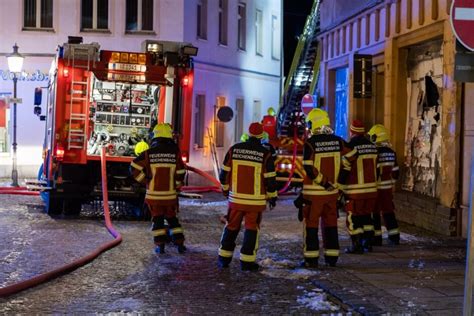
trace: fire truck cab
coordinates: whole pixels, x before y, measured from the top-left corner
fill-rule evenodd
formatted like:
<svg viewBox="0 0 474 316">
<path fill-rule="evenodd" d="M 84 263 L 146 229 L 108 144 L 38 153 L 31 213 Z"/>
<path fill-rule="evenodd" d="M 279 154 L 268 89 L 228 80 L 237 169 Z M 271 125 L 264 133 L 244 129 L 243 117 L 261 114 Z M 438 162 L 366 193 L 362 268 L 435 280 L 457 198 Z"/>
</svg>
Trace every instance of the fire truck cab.
<svg viewBox="0 0 474 316">
<path fill-rule="evenodd" d="M 143 41 L 142 51 L 132 52 L 101 50 L 98 43 L 83 44 L 81 38 L 71 38 L 69 42 L 58 47 L 56 56 L 51 66 L 46 105 L 43 162 L 39 177 L 45 187 L 42 194 L 48 214 L 78 214 L 82 205 L 102 195 L 101 188 L 100 155 L 102 148 L 107 148 L 107 177 L 110 199 L 130 202 L 141 206 L 143 202 L 144 189 L 129 176 L 129 164 L 135 158 L 134 147 L 140 141 L 151 142 L 153 127 L 159 122 L 171 123 L 184 160 L 189 156 L 189 127 L 191 123 L 191 113 L 193 81 L 193 66 L 192 57 L 197 54 L 197 48 L 185 43 L 162 41 Z"/>
</svg>

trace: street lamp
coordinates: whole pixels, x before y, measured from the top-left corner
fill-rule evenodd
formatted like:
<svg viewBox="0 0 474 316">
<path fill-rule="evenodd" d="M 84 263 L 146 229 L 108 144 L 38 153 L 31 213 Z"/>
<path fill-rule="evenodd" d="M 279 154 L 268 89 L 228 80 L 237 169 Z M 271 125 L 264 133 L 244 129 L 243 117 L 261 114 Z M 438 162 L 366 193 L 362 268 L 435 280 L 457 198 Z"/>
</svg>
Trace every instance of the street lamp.
<svg viewBox="0 0 474 316">
<path fill-rule="evenodd" d="M 17 120 L 17 105 L 16 101 L 17 95 L 17 76 L 22 70 L 23 62 L 24 58 L 18 51 L 18 47 L 16 43 L 13 47 L 13 53 L 7 55 L 8 64 L 9 70 L 13 75 L 13 81 L 14 85 L 13 94 L 14 101 L 13 106 L 13 138 L 12 149 L 13 147 L 12 158 L 13 162 L 12 169 L 12 186 L 17 187 L 19 186 L 18 182 L 17 159 L 17 140 L 16 136 Z"/>
</svg>

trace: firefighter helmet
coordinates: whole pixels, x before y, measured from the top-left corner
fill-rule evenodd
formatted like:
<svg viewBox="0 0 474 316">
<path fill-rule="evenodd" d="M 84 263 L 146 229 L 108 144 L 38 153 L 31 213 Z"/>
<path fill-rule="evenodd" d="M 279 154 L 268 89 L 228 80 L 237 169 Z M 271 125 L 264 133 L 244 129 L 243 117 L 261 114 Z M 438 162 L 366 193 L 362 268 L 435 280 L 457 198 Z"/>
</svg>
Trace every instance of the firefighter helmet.
<svg viewBox="0 0 474 316">
<path fill-rule="evenodd" d="M 389 134 L 387 129 L 381 124 L 376 124 L 369 130 L 368 134 L 372 142 L 384 142 L 389 141 Z"/>
<path fill-rule="evenodd" d="M 249 138 L 249 135 L 247 133 L 243 133 L 240 138 L 241 143 L 242 142 L 246 142 Z"/>
<path fill-rule="evenodd" d="M 139 142 L 135 145 L 135 147 L 134 151 L 136 156 L 138 156 L 143 152 L 149 149 L 149 145 L 143 140 Z"/>
<path fill-rule="evenodd" d="M 267 114 L 271 116 L 275 116 L 276 114 L 275 109 L 273 107 L 269 107 L 267 111 Z"/>
<path fill-rule="evenodd" d="M 311 122 L 311 129 L 314 130 L 321 127 L 330 125 L 330 121 L 329 116 L 327 112 L 319 108 L 315 108 L 311 110 L 306 118 L 306 122 Z"/>
<path fill-rule="evenodd" d="M 160 123 L 156 125 L 153 131 L 154 135 L 154 138 L 160 137 L 167 138 L 172 138 L 172 134 L 173 132 L 170 124 L 166 123 Z"/>
</svg>

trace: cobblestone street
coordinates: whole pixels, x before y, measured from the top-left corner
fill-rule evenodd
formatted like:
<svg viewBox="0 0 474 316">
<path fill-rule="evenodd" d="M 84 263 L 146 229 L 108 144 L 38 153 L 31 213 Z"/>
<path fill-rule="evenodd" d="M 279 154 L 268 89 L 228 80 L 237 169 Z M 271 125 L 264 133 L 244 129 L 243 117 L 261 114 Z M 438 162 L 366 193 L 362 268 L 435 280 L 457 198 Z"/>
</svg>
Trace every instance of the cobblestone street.
<svg viewBox="0 0 474 316">
<path fill-rule="evenodd" d="M 219 221 L 219 216 L 225 213 L 226 203 L 219 195 L 210 194 L 202 200 L 183 200 L 180 215 L 186 233 L 188 252 L 182 256 L 169 246 L 165 255 L 154 254 L 147 222 L 115 220 L 114 225 L 124 238 L 122 244 L 102 255 L 90 264 L 55 280 L 0 301 L 0 314 L 23 314 L 135 312 L 149 314 L 302 314 L 350 312 L 354 314 L 408 313 L 415 314 L 455 315 L 461 313 L 463 289 L 465 244 L 461 239 L 434 236 L 410 227 L 402 226 L 402 245 L 395 247 L 377 247 L 373 253 L 362 255 L 350 255 L 342 254 L 337 268 L 303 269 L 297 267 L 301 259 L 302 225 L 296 220 L 296 213 L 290 197 L 281 199 L 277 208 L 264 214 L 258 260 L 262 267 L 258 273 L 241 272 L 236 259 L 229 269 L 219 270 L 216 265 L 217 250 L 223 226 Z M 40 197 L 4 196 L 0 197 L 0 236 L 3 245 L 0 251 L 0 285 L 5 286 L 49 270 L 86 254 L 102 243 L 111 239 L 101 221 L 86 218 L 74 219 L 53 219 L 43 213 Z M 348 246 L 349 240 L 344 225 L 344 216 L 339 219 L 341 247 Z"/>
</svg>

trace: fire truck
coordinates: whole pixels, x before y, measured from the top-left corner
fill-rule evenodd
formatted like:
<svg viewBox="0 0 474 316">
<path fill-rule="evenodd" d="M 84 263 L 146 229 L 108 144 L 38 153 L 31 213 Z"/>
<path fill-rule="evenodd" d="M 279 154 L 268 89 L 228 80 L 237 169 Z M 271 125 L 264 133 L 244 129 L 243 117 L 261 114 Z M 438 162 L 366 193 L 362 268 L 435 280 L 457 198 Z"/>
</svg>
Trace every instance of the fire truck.
<svg viewBox="0 0 474 316">
<path fill-rule="evenodd" d="M 190 141 L 189 128 L 191 123 L 193 82 L 193 56 L 197 56 L 197 48 L 187 43 L 147 40 L 142 43 L 141 51 L 129 52 L 114 50 L 101 50 L 98 43 L 83 44 L 81 38 L 70 37 L 68 42 L 58 47 L 56 56 L 51 65 L 50 80 L 47 89 L 46 114 L 41 116 L 41 107 L 35 107 L 35 113 L 46 123 L 43 150 L 43 163 L 39 175 L 46 211 L 50 214 L 78 214 L 84 204 L 101 195 L 100 151 L 105 147 L 107 154 L 107 179 L 109 186 L 109 199 L 129 202 L 139 206 L 143 203 L 144 189 L 129 176 L 129 164 L 135 158 L 134 147 L 140 141 L 150 141 L 153 128 L 157 122 L 171 123 L 185 162 L 189 156 Z"/>
</svg>

